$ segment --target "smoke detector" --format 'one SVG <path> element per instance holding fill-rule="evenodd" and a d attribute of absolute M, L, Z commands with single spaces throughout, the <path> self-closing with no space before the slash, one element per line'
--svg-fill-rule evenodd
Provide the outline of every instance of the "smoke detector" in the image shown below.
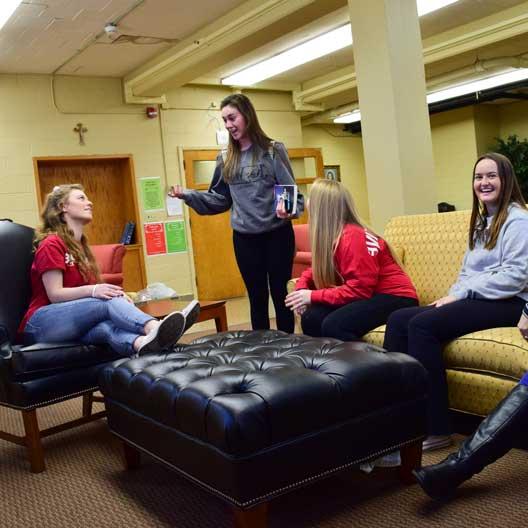
<path fill-rule="evenodd" d="M 116 24 L 114 23 L 109 23 L 104 26 L 104 30 L 106 34 L 110 37 L 114 37 L 117 35 L 118 29 Z"/>

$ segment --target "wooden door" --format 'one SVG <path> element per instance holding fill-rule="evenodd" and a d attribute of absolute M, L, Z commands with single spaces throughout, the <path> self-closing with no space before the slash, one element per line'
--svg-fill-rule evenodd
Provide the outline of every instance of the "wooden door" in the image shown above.
<path fill-rule="evenodd" d="M 214 300 L 238 297 L 245 295 L 246 290 L 236 262 L 233 247 L 229 211 L 221 214 L 201 216 L 189 207 L 191 233 L 193 249 L 198 298 L 206 300 Z M 184 150 L 183 154 L 185 171 L 186 187 L 202 191 L 207 190 L 214 171 L 215 163 L 218 150 Z"/>
<path fill-rule="evenodd" d="M 146 276 L 134 172 L 132 156 L 127 154 L 121 155 L 44 157 L 33 157 L 37 198 L 39 206 L 43 205 L 46 196 L 55 185 L 79 183 L 83 186 L 88 196 L 94 203 L 93 222 L 86 226 L 85 232 L 90 244 L 118 244 L 127 221 L 135 222 L 136 228 L 130 245 L 125 246 L 127 251 L 123 262 L 124 276 L 124 288 L 128 291 L 138 291 L 146 286 Z"/>
<path fill-rule="evenodd" d="M 230 224 L 230 213 L 203 216 L 199 215 L 189 208 L 191 233 L 193 249 L 198 298 L 206 300 L 226 299 L 245 295 L 246 291 L 235 258 L 232 241 L 232 230 Z M 218 149 L 206 150 L 183 150 L 186 187 L 202 191 L 207 190 L 213 175 Z M 316 177 L 323 177 L 323 161 L 320 149 L 287 149 L 298 184 L 303 191 L 306 195 L 309 186 Z M 307 223 L 307 211 L 293 223 Z"/>

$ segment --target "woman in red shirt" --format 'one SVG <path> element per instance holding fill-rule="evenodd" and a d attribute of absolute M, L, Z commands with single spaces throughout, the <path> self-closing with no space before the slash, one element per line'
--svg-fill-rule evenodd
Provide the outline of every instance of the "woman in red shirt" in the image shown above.
<path fill-rule="evenodd" d="M 310 218 L 310 236 L 312 252 L 312 267 L 306 270 L 297 281 L 295 291 L 286 296 L 286 305 L 301 315 L 301 323 L 304 334 L 316 337 L 332 337 L 345 341 L 357 340 L 374 328 L 385 323 L 391 313 L 400 308 L 418 305 L 417 294 L 412 283 L 395 259 L 388 244 L 361 223 L 356 212 L 351 195 L 340 183 L 332 180 L 317 180 L 311 189 L 308 207 Z"/>
<path fill-rule="evenodd" d="M 42 225 L 36 232 L 35 239 L 36 251 L 31 270 L 32 298 L 19 330 L 25 342 L 56 342 L 79 341 L 85 344 L 107 344 L 120 354 L 129 356 L 134 354 L 154 352 L 177 342 L 184 330 L 193 323 L 199 313 L 199 305 L 195 302 L 187 319 L 182 312 L 174 312 L 160 322 L 135 307 L 119 286 L 99 282 L 99 271 L 83 231 L 85 226 L 92 220 L 92 206 L 81 185 L 57 185 L 47 197 L 42 216 Z"/>

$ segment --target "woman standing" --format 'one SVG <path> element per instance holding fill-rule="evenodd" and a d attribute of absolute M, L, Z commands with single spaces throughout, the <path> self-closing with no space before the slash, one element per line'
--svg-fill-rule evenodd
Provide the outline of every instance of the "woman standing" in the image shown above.
<path fill-rule="evenodd" d="M 301 314 L 302 329 L 305 334 L 316 337 L 332 337 L 346 341 L 358 340 L 371 330 L 385 323 L 388 317 L 396 309 L 418 305 L 416 292 L 410 279 L 395 260 L 387 243 L 364 226 L 357 216 L 351 195 L 339 182 L 331 180 L 317 180 L 312 187 L 308 204 L 310 219 L 310 235 L 312 251 L 312 267 L 304 271 L 296 284 L 296 290 L 286 297 L 286 305 Z"/>
<path fill-rule="evenodd" d="M 448 398 L 446 376 L 442 355 L 443 346 L 448 342 L 465 334 L 490 328 L 515 326 L 528 299 L 528 212 L 511 163 L 506 157 L 496 153 L 490 153 L 478 158 L 473 171 L 473 205 L 469 229 L 468 246 L 458 278 L 446 296 L 434 302 L 429 306 L 399 310 L 391 315 L 388 321 L 384 346 L 387 350 L 407 353 L 420 361 L 428 371 L 430 380 L 429 403 L 429 436 L 424 442 L 424 450 L 443 447 L 451 443 L 448 410 Z"/>
<path fill-rule="evenodd" d="M 272 141 L 261 128 L 254 108 L 250 100 L 242 94 L 234 94 L 225 98 L 221 103 L 222 118 L 229 133 L 229 143 L 226 154 L 220 153 L 217 158 L 217 163 L 211 184 L 207 192 L 183 189 L 180 185 L 172 187 L 169 194 L 182 199 L 199 214 L 218 214 L 231 209 L 231 225 L 233 229 L 233 242 L 236 260 L 249 295 L 252 329 L 270 329 L 268 304 L 270 290 L 275 310 L 278 329 L 291 333 L 294 329 L 294 316 L 284 305 L 287 281 L 291 278 L 291 273 L 295 248 L 293 228 L 290 220 L 292 216 L 282 207 L 276 209 L 274 188 L 275 184 L 294 185 L 295 181 L 286 150 L 282 143 Z M 303 197 L 299 193 L 297 208 L 299 214 L 303 209 Z"/>
<path fill-rule="evenodd" d="M 172 312 L 161 323 L 137 309 L 125 295 L 121 287 L 111 284 L 99 282 L 99 271 L 83 231 L 85 226 L 92 221 L 92 206 L 81 185 L 57 185 L 47 197 L 42 216 L 42 226 L 37 230 L 35 238 L 36 251 L 31 271 L 32 296 L 29 307 L 20 325 L 19 332 L 25 342 L 58 342 L 79 341 L 85 344 L 107 344 L 114 350 L 124 356 L 158 351 L 177 342 L 183 331 L 191 325 L 198 316 L 199 306 L 196 302 L 187 307 L 188 317 L 180 312 Z"/>

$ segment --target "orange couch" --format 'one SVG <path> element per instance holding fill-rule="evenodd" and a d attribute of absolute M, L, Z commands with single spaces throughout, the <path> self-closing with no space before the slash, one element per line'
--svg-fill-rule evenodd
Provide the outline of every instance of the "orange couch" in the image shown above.
<path fill-rule="evenodd" d="M 91 248 L 101 273 L 101 279 L 103 282 L 113 284 L 119 286 L 123 286 L 123 261 L 126 251 L 124 244 L 104 244 L 102 245 L 92 245 Z"/>
<path fill-rule="evenodd" d="M 293 226 L 295 238 L 295 245 L 296 253 L 294 259 L 292 273 L 292 278 L 299 278 L 303 271 L 311 266 L 311 251 L 309 235 L 309 224 L 297 224 Z"/>

